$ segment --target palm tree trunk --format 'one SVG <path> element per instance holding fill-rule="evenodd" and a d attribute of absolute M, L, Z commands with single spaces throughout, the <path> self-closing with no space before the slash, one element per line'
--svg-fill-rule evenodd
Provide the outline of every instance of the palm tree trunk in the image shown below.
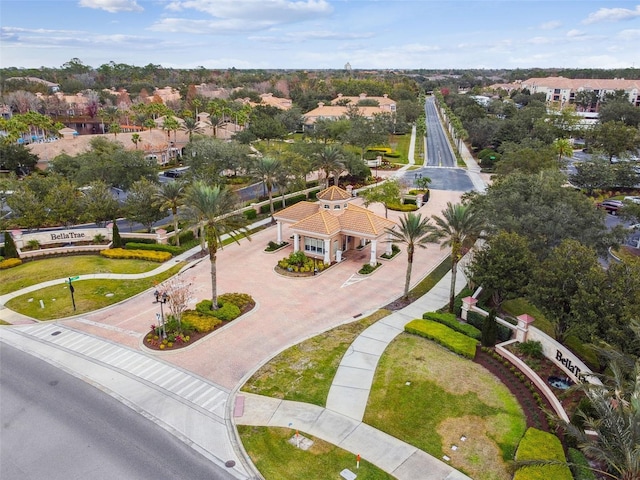
<path fill-rule="evenodd" d="M 217 295 L 217 272 L 216 257 L 217 251 L 216 238 L 207 231 L 207 237 L 208 249 L 211 267 L 210 268 L 212 287 L 212 310 L 218 310 Z"/>
<path fill-rule="evenodd" d="M 178 226 L 177 209 L 172 209 L 172 213 L 174 225 L 174 233 L 176 241 L 176 246 L 180 246 L 180 242 L 179 235 Z"/>
<path fill-rule="evenodd" d="M 449 313 L 453 313 L 454 311 L 455 288 L 456 284 L 457 273 L 457 269 L 458 261 L 453 259 L 452 263 L 451 280 L 450 290 L 449 309 Z"/>
<path fill-rule="evenodd" d="M 403 298 L 408 299 L 409 288 L 410 284 L 410 280 L 412 271 L 413 257 L 413 250 L 412 246 L 408 246 L 408 261 L 406 274 L 405 278 L 405 282 Z"/>

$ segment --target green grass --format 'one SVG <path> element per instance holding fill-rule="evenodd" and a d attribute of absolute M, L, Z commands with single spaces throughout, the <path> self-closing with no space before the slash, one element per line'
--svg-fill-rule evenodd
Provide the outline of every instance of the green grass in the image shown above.
<path fill-rule="evenodd" d="M 411 139 L 411 135 L 407 134 L 408 135 L 390 135 L 390 142 L 394 147 L 394 151 L 400 155 L 400 157 L 393 159 L 394 163 L 408 164 L 408 155 L 410 144 Z"/>
<path fill-rule="evenodd" d="M 428 292 L 451 270 L 451 257 L 447 257 L 433 270 L 409 292 L 409 298 L 410 302 L 413 302 Z"/>
<path fill-rule="evenodd" d="M 365 460 L 360 460 L 360 468 L 356 470 L 356 455 L 314 437 L 300 433 L 314 442 L 312 446 L 305 451 L 287 442 L 295 435 L 295 431 L 287 428 L 277 428 L 246 426 L 238 426 L 238 430 L 244 446 L 257 468 L 267 480 L 296 479 L 315 480 L 340 479 L 340 472 L 344 469 L 348 469 L 357 474 L 358 480 L 391 480 L 395 478 Z"/>
<path fill-rule="evenodd" d="M 84 255 L 80 256 L 69 256 L 37 260 L 31 261 L 10 269 L 0 271 L 0 296 L 9 293 L 40 283 L 52 280 L 80 275 L 100 273 L 133 274 L 148 272 L 158 267 L 158 263 L 140 260 L 124 260 L 108 259 L 99 255 Z"/>
<path fill-rule="evenodd" d="M 40 320 L 51 320 L 90 312 L 116 303 L 125 300 L 146 290 L 174 275 L 181 269 L 184 263 L 179 263 L 168 270 L 157 275 L 141 279 L 131 280 L 122 280 L 100 279 L 74 281 L 76 310 L 74 311 L 68 286 L 66 283 L 47 287 L 12 299 L 5 305 L 10 309 L 27 316 Z M 45 309 L 40 307 L 40 299 L 44 302 Z"/>
<path fill-rule="evenodd" d="M 377 369 L 364 420 L 368 424 L 405 441 L 440 459 L 445 454 L 451 457 L 451 465 L 477 480 L 511 479 L 506 460 L 512 459 L 519 441 L 525 431 L 526 421 L 520 406 L 504 385 L 481 366 L 454 354 L 426 339 L 402 333 L 385 350 Z M 450 445 L 455 445 L 459 448 L 453 452 Z M 468 439 L 463 442 L 459 439 L 463 436 Z"/>
<path fill-rule="evenodd" d="M 380 310 L 358 321 L 339 326 L 322 334 L 307 340 L 288 349 L 278 355 L 256 372 L 242 388 L 243 391 L 283 399 L 309 403 L 320 406 L 325 406 L 330 387 L 339 364 L 347 349 L 359 334 L 372 324 L 391 313 L 387 310 Z"/>

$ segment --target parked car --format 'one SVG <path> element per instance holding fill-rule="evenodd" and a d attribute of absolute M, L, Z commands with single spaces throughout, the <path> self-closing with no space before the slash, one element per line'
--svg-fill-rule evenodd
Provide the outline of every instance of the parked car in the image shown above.
<path fill-rule="evenodd" d="M 190 166 L 184 166 L 186 167 L 181 167 L 168 170 L 164 171 L 164 176 L 172 178 L 178 178 L 182 176 L 188 171 L 189 167 Z"/>
<path fill-rule="evenodd" d="M 623 201 L 627 201 L 632 202 L 636 204 L 640 204 L 640 196 L 625 196 L 623 200 Z"/>
<path fill-rule="evenodd" d="M 624 206 L 623 201 L 619 200 L 612 199 L 608 199 L 601 202 L 596 205 L 605 210 L 612 215 L 616 215 L 618 210 Z"/>

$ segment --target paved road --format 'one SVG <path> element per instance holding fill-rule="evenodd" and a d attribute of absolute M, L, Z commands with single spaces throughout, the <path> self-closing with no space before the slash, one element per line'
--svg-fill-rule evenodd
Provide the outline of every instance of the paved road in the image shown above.
<path fill-rule="evenodd" d="M 428 97 L 425 105 L 427 134 L 427 166 L 440 167 L 456 167 L 457 163 L 449 145 L 448 139 L 439 119 L 435 104 L 435 98 Z"/>
<path fill-rule="evenodd" d="M 65 480 L 75 478 L 138 480 L 175 479 L 204 479 L 225 480 L 234 478 L 174 436 L 97 388 L 31 355 L 22 352 L 6 344 L 2 344 L 2 361 L 0 365 L 0 419 L 2 426 L 2 448 L 0 452 L 0 479 L 34 479 Z"/>

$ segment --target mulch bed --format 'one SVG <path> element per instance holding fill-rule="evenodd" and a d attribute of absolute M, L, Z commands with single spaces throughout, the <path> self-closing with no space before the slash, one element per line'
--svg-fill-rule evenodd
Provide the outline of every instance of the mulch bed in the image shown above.
<path fill-rule="evenodd" d="M 528 386 L 529 382 L 525 383 L 516 377 L 512 371 L 499 360 L 495 358 L 478 347 L 474 361 L 488 370 L 498 378 L 511 392 L 516 398 L 523 409 L 527 423 L 527 427 L 532 427 L 546 431 L 550 431 L 549 423 L 545 414 L 539 406 L 531 391 Z M 544 404 L 544 408 L 549 411 L 553 411 L 551 406 L 542 393 L 536 387 L 536 391 L 540 396 Z"/>
<path fill-rule="evenodd" d="M 160 348 L 160 341 L 154 341 L 150 343 L 146 341 L 147 336 L 153 332 L 146 332 L 143 343 L 146 348 L 157 351 L 173 351 L 182 349 L 191 345 L 214 332 L 222 328 L 233 321 L 231 321 L 223 321 L 212 330 L 208 332 L 197 332 L 195 331 L 189 334 L 189 342 L 175 343 L 170 348 L 165 346 L 165 349 Z M 254 302 L 241 311 L 240 317 L 241 316 L 250 311 L 255 307 L 255 302 Z"/>

